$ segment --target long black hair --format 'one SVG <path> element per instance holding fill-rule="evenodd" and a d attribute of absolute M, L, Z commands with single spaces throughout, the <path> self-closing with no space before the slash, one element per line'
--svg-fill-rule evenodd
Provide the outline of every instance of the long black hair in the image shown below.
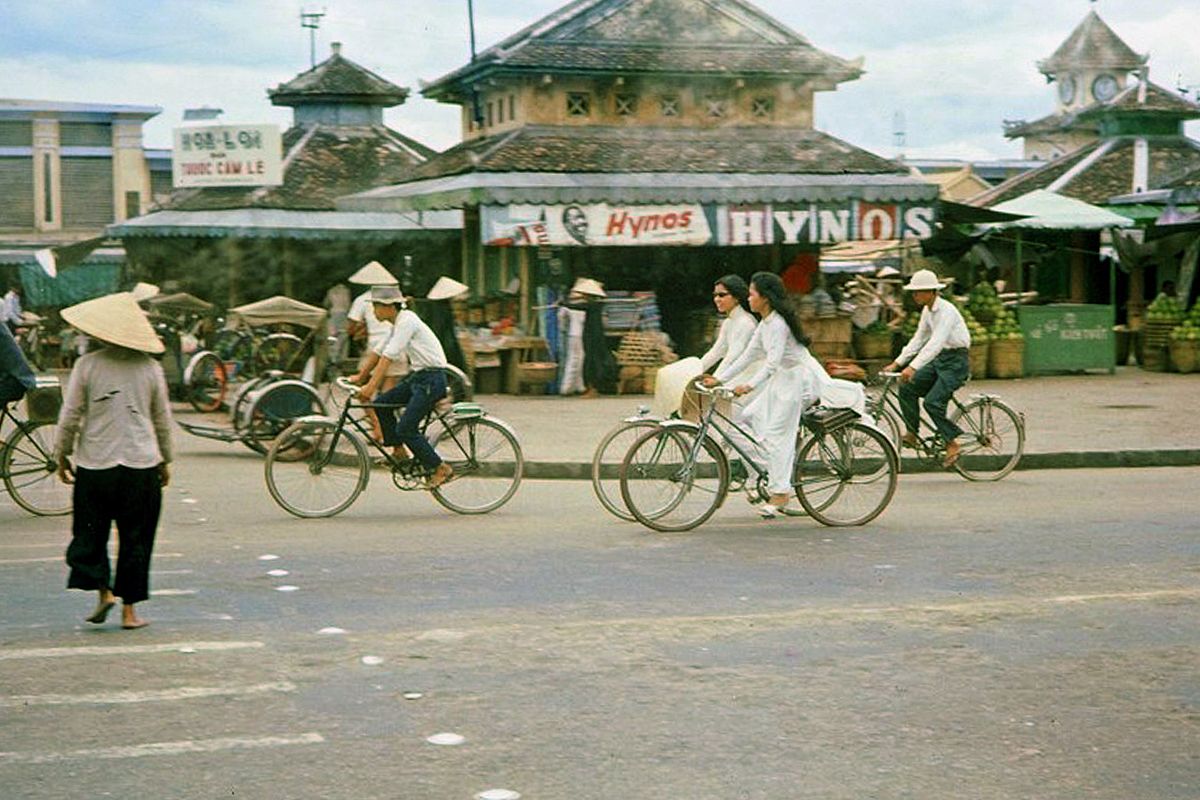
<path fill-rule="evenodd" d="M 727 274 L 718 279 L 713 286 L 724 286 L 728 291 L 737 301 L 742 308 L 747 311 L 751 311 L 748 300 L 748 286 L 745 280 L 741 276 L 734 274 Z"/>
<path fill-rule="evenodd" d="M 755 287 L 756 291 L 768 301 L 773 311 L 779 314 L 783 318 L 795 339 L 801 344 L 807 347 L 812 340 L 804 332 L 798 313 L 788 296 L 781 278 L 776 274 L 769 272 L 756 272 L 751 279 L 751 284 Z"/>

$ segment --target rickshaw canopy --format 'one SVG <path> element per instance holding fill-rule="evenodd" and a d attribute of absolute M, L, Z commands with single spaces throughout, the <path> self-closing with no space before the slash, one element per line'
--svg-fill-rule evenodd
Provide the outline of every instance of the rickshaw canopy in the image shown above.
<path fill-rule="evenodd" d="M 186 292 L 180 292 L 166 295 L 159 295 L 148 300 L 147 304 L 155 311 L 174 311 L 200 313 L 210 311 L 214 305 Z"/>
<path fill-rule="evenodd" d="M 325 310 L 285 296 L 280 295 L 230 309 L 229 313 L 251 326 L 278 324 L 282 323 L 299 325 L 312 329 L 319 327 L 324 321 L 326 314 Z"/>

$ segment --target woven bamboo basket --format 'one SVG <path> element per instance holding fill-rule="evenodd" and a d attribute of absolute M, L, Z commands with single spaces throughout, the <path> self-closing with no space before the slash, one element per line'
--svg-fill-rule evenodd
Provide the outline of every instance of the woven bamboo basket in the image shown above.
<path fill-rule="evenodd" d="M 1170 339 L 1170 333 L 1177 323 L 1173 322 L 1154 322 L 1146 322 L 1141 331 L 1140 348 L 1138 355 L 1139 364 L 1145 369 L 1151 371 L 1166 371 L 1169 367 L 1169 357 L 1168 350 Z"/>
<path fill-rule="evenodd" d="M 990 348 L 990 343 L 986 341 L 972 344 L 969 349 L 969 364 L 970 376 L 975 379 L 987 378 Z"/>
<path fill-rule="evenodd" d="M 1024 349 L 1024 341 L 1020 339 L 1002 339 L 989 342 L 988 347 L 988 375 L 993 378 L 1000 378 L 1005 379 L 1022 377 L 1024 373 L 1023 359 Z"/>
<path fill-rule="evenodd" d="M 616 360 L 620 366 L 643 366 L 658 367 L 663 363 L 662 342 L 661 335 L 653 332 L 631 331 L 623 336 L 615 356 Z"/>
<path fill-rule="evenodd" d="M 1170 359 L 1173 366 L 1179 373 L 1191 373 L 1196 371 L 1198 366 L 1197 340 L 1172 340 L 1169 345 Z"/>

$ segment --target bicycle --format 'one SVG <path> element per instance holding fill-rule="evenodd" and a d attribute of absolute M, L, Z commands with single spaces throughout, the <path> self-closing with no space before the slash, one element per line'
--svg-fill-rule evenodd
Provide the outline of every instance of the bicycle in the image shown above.
<path fill-rule="evenodd" d="M 1016 468 L 1023 454 L 1025 435 L 1024 415 L 1014 410 L 995 395 L 977 392 L 965 405 L 952 395 L 949 419 L 963 429 L 958 459 L 951 468 L 970 481 L 999 481 Z M 893 391 L 901 373 L 879 373 L 884 380 L 879 396 L 868 397 L 867 412 L 877 423 L 886 424 L 898 451 L 901 446 L 903 427 L 898 398 Z M 947 446 L 922 406 L 917 435 L 917 455 L 923 460 L 940 464 L 944 461 Z"/>
<path fill-rule="evenodd" d="M 605 434 L 598 444 L 591 461 L 591 479 L 593 490 L 602 506 L 612 514 L 625 521 L 635 521 L 635 517 L 626 509 L 620 496 L 620 467 L 626 453 L 634 442 L 647 431 L 658 426 L 662 420 L 658 417 L 652 416 L 647 406 L 639 406 L 636 415 L 624 419 Z"/>
<path fill-rule="evenodd" d="M 353 411 L 383 406 L 355 401 L 359 387 L 344 378 L 337 378 L 337 386 L 349 393 L 337 418 L 310 416 L 295 420 L 271 445 L 265 464 L 266 483 L 271 496 L 285 511 L 302 518 L 330 517 L 348 508 L 367 487 L 372 464 L 368 443 L 380 454 L 380 462 L 389 469 L 394 485 L 402 491 L 424 489 L 431 472 L 416 459 L 400 460 L 372 437 L 368 425 Z M 443 399 L 421 422 L 420 431 L 455 472 L 449 480 L 431 490 L 436 502 L 459 514 L 484 514 L 501 507 L 513 497 L 523 477 L 524 456 L 516 435 L 506 423 L 489 415 L 480 405 Z"/>
<path fill-rule="evenodd" d="M 737 479 L 753 500 L 769 498 L 766 468 L 732 436 L 733 431 L 752 441 L 749 433 L 719 410 L 715 401 L 703 411 L 699 423 L 667 419 L 639 437 L 627 452 L 620 470 L 621 495 L 628 510 L 639 522 L 656 531 L 669 532 L 687 531 L 703 523 L 722 505 L 733 482 L 728 457 L 718 439 L 735 452 L 746 468 L 746 477 Z M 861 422 L 854 410 L 816 408 L 805 413 L 797 437 L 797 453 L 791 485 L 804 511 L 820 523 L 834 527 L 862 525 L 876 518 L 889 505 L 897 485 L 898 461 L 895 450 L 883 433 Z M 719 398 L 733 398 L 732 388 L 720 386 L 711 389 L 697 384 L 699 392 Z"/>
<path fill-rule="evenodd" d="M 56 421 L 43 419 L 35 420 L 21 418 L 15 413 L 16 403 L 0 405 L 0 426 L 10 422 L 12 430 L 0 445 L 0 472 L 5 490 L 21 508 L 36 516 L 58 516 L 70 513 L 72 509 L 72 489 L 57 478 L 57 462 L 54 454 Z"/>

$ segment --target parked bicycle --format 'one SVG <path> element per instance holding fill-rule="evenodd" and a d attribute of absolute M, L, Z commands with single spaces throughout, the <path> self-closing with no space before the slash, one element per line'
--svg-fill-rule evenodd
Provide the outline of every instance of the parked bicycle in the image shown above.
<path fill-rule="evenodd" d="M 744 449 L 735 433 L 753 442 L 752 435 L 719 410 L 719 403 L 709 403 L 698 424 L 682 420 L 666 420 L 641 435 L 627 452 L 620 470 L 620 489 L 626 508 L 639 522 L 657 531 L 672 532 L 690 530 L 707 520 L 722 505 L 731 488 L 744 488 L 752 502 L 769 497 L 766 466 Z M 861 421 L 853 409 L 828 409 L 817 407 L 803 414 L 792 484 L 802 508 L 817 521 L 829 526 L 863 525 L 877 517 L 888 506 L 896 489 L 898 469 L 896 451 L 884 434 Z M 725 448 L 729 448 L 741 459 L 746 474 L 734 481 Z M 707 388 L 697 383 L 700 393 L 719 398 L 733 398 L 733 389 L 723 386 Z"/>
<path fill-rule="evenodd" d="M 949 419 L 964 430 L 959 439 L 960 455 L 951 468 L 970 481 L 997 481 L 1005 477 L 1017 467 L 1023 454 L 1025 439 L 1024 415 L 1014 410 L 995 395 L 978 392 L 965 404 L 952 396 Z M 867 412 L 881 428 L 885 426 L 898 451 L 901 446 L 904 424 L 896 389 L 901 373 L 880 373 L 883 382 L 879 393 L 868 395 Z M 916 451 L 920 459 L 940 465 L 945 460 L 946 444 L 922 407 L 920 416 Z"/>
<path fill-rule="evenodd" d="M 431 473 L 416 459 L 399 460 L 371 435 L 369 427 L 354 411 L 380 406 L 356 401 L 357 386 L 344 377 L 335 382 L 347 394 L 339 417 L 310 416 L 295 420 L 272 444 L 265 463 L 265 478 L 270 495 L 285 510 L 298 517 L 330 517 L 348 508 L 367 487 L 373 460 L 368 448 L 373 447 L 379 454 L 375 459 L 389 470 L 394 486 L 403 491 L 423 490 Z M 423 419 L 420 428 L 443 461 L 449 463 L 455 472 L 449 480 L 430 490 L 436 501 L 451 511 L 463 514 L 483 514 L 499 508 L 512 498 L 522 480 L 524 461 L 521 445 L 511 428 L 476 404 L 443 400 Z"/>
<path fill-rule="evenodd" d="M 8 435 L 0 444 L 0 476 L 5 490 L 20 507 L 32 514 L 40 516 L 55 516 L 69 514 L 72 508 L 72 489 L 58 479 L 54 453 L 57 407 L 62 401 L 59 393 L 57 401 L 50 403 L 51 407 L 39 409 L 36 418 L 24 418 L 17 413 L 18 403 L 0 405 L 0 429 L 8 429 Z M 51 397 L 57 388 L 57 378 L 49 385 Z M 31 401 L 39 405 L 45 404 L 42 397 L 36 397 Z"/>

